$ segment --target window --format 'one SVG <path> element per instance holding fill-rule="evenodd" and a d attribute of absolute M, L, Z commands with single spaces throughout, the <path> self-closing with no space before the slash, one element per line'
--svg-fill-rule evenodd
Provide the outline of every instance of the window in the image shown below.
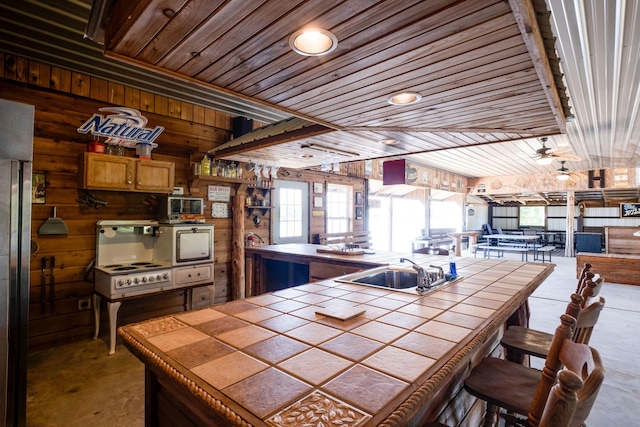
<path fill-rule="evenodd" d="M 352 187 L 343 185 L 331 184 L 327 184 L 326 205 L 327 225 L 326 223 L 327 233 L 335 233 L 352 231 L 352 216 L 353 208 Z"/>
<path fill-rule="evenodd" d="M 519 222 L 521 227 L 545 227 L 545 206 L 521 206 L 519 210 Z"/>
<path fill-rule="evenodd" d="M 430 228 L 449 228 L 456 229 L 456 231 L 460 231 L 462 222 L 462 211 L 459 203 L 454 201 L 436 200 L 431 200 L 430 223 Z"/>

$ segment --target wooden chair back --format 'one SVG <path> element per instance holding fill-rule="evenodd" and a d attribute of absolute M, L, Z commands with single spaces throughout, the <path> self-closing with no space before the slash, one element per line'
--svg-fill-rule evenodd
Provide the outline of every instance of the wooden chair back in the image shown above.
<path fill-rule="evenodd" d="M 584 386 L 582 379 L 576 374 L 569 370 L 561 370 L 558 374 L 558 382 L 552 389 L 544 408 L 544 412 L 540 421 L 539 427 L 569 427 L 578 402 L 577 392 Z"/>
<path fill-rule="evenodd" d="M 571 301 L 568 305 L 565 313 L 576 319 L 572 340 L 577 343 L 588 344 L 594 328 L 605 305 L 605 299 L 600 296 L 598 300 L 594 300 L 591 296 L 593 286 L 587 286 L 583 291 L 583 295 L 571 294 Z M 589 301 L 588 305 L 584 307 L 586 301 Z M 590 282 L 595 286 L 594 282 Z"/>
<path fill-rule="evenodd" d="M 602 296 L 596 301 L 594 301 L 586 307 L 581 310 L 577 320 L 572 339 L 577 343 L 588 344 L 590 340 L 593 330 L 605 305 L 605 300 Z"/>
<path fill-rule="evenodd" d="M 528 422 L 530 426 L 539 427 L 547 400 L 556 381 L 556 375 L 563 366 L 580 377 L 584 384 L 577 394 L 577 403 L 569 426 L 581 426 L 589 414 L 603 380 L 605 372 L 598 352 L 587 345 L 573 342 L 572 337 L 573 331 L 576 325 L 576 319 L 564 313 L 561 317 L 561 323 L 556 330 L 552 344 L 543 369 L 541 376 L 528 416 Z"/>
<path fill-rule="evenodd" d="M 585 279 L 586 281 L 587 273 L 591 271 L 592 265 L 589 263 L 585 263 L 578 278 L 578 280 L 576 289 L 575 293 L 580 294 L 581 294 L 582 288 L 584 285 Z"/>
<path fill-rule="evenodd" d="M 581 305 L 583 308 L 588 305 L 593 301 L 596 296 L 598 296 L 604 282 L 604 278 L 602 276 L 598 276 L 595 281 L 587 279 L 580 293 L 583 298 Z"/>

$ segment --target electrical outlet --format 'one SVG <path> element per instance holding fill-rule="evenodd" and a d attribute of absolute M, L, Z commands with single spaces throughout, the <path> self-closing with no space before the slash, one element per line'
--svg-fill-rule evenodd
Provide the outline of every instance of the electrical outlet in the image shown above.
<path fill-rule="evenodd" d="M 78 309 L 79 311 L 83 310 L 87 310 L 91 308 L 91 299 L 89 298 L 83 298 L 78 300 Z"/>

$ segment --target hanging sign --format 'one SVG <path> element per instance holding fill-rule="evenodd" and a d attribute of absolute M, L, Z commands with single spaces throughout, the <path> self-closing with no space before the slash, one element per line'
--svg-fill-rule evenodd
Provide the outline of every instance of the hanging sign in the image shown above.
<path fill-rule="evenodd" d="M 640 203 L 620 203 L 620 218 L 640 218 Z"/>
<path fill-rule="evenodd" d="M 165 128 L 157 125 L 155 128 L 145 128 L 148 121 L 146 117 L 142 116 L 141 112 L 135 109 L 123 107 L 105 107 L 98 110 L 102 112 L 116 113 L 105 116 L 99 114 L 95 114 L 82 125 L 77 131 L 83 134 L 91 134 L 95 136 L 103 137 L 107 138 L 106 143 L 120 145 L 132 148 L 139 144 L 151 145 L 156 148 L 155 140 Z"/>

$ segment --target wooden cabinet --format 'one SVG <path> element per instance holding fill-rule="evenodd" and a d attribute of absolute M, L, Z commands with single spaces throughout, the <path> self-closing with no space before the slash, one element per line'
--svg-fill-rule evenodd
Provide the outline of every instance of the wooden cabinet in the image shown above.
<path fill-rule="evenodd" d="M 135 187 L 137 191 L 153 192 L 168 193 L 172 193 L 175 179 L 175 164 L 170 162 L 165 162 L 145 160 L 136 160 Z"/>
<path fill-rule="evenodd" d="M 175 163 L 149 160 L 141 160 L 129 157 L 113 156 L 97 153 L 83 153 L 80 161 L 82 188 L 97 190 L 120 190 L 146 192 L 169 193 L 173 191 L 175 175 Z"/>

